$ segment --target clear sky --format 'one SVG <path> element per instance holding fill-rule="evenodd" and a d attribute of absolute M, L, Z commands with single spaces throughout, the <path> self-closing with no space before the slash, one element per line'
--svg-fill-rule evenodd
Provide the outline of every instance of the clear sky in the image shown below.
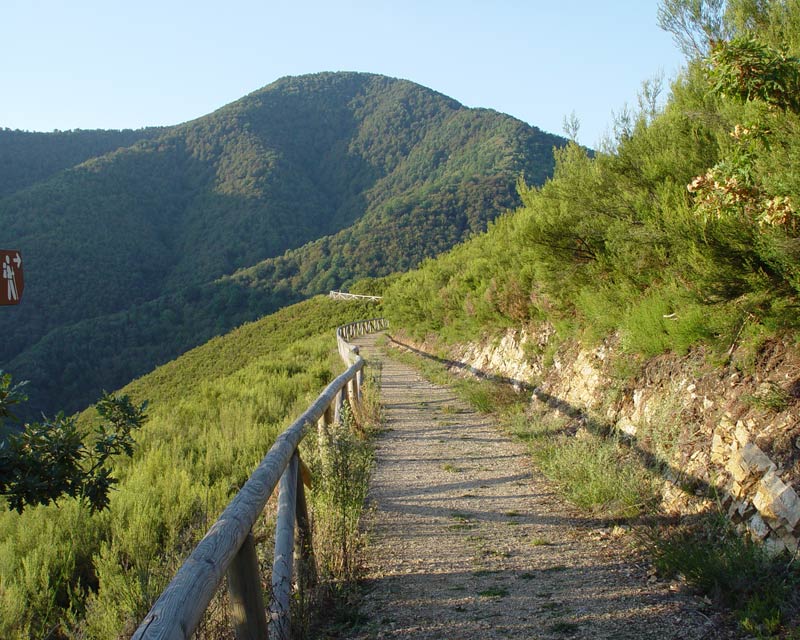
<path fill-rule="evenodd" d="M 38 131 L 171 125 L 200 117 L 283 76 L 326 71 L 367 71 L 412 80 L 452 97 L 467 106 L 495 108 L 553 133 L 562 133 L 563 117 L 574 111 L 581 123 L 579 141 L 594 147 L 624 104 L 635 105 L 640 83 L 662 71 L 667 79 L 674 77 L 684 61 L 668 35 L 657 27 L 657 0 L 390 0 L 61 0 L 0 0 L 0 127 Z"/>

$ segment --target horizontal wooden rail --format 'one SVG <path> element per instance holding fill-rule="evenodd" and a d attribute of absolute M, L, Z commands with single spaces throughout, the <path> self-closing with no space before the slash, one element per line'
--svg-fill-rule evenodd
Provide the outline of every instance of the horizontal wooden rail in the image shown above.
<path fill-rule="evenodd" d="M 364 320 L 343 325 L 337 328 L 336 333 L 339 352 L 340 356 L 345 363 L 349 365 L 355 362 L 359 355 L 358 347 L 349 343 L 352 338 L 369 333 L 379 332 L 388 328 L 388 321 L 383 318 L 373 318 L 375 319 Z"/>
<path fill-rule="evenodd" d="M 262 635 L 264 621 L 252 619 L 254 615 L 263 615 L 264 607 L 260 589 L 258 576 L 253 576 L 254 568 L 251 530 L 296 452 L 300 442 L 306 434 L 320 424 L 330 423 L 334 413 L 339 413 L 346 396 L 354 403 L 360 398 L 364 361 L 358 354 L 358 348 L 348 343 L 346 339 L 387 328 L 384 319 L 373 319 L 341 326 L 336 330 L 339 351 L 348 369 L 327 386 L 310 407 L 280 435 L 247 481 L 185 561 L 133 635 L 135 640 L 172 639 L 188 639 L 194 632 L 224 576 L 233 567 L 245 575 L 235 575 L 231 589 L 237 638 L 254 638 Z M 282 601 L 272 606 L 272 627 L 278 638 L 288 638 L 288 612 L 280 609 L 286 601 L 282 595 Z M 283 519 L 278 525 L 293 530 L 295 515 L 291 509 L 291 526 Z M 283 482 L 289 487 L 298 472 L 293 464 L 294 473 Z M 285 555 L 287 542 L 279 550 Z"/>
<path fill-rule="evenodd" d="M 367 300 L 376 302 L 382 300 L 381 296 L 364 295 L 347 293 L 348 292 L 333 291 L 333 290 L 329 292 L 329 298 L 336 300 Z"/>

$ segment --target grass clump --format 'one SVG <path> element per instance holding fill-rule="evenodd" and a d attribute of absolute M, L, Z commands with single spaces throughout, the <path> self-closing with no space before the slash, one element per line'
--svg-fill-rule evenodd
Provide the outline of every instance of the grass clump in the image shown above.
<path fill-rule="evenodd" d="M 753 394 L 749 394 L 742 397 L 743 401 L 753 407 L 760 409 L 777 413 L 784 411 L 789 407 L 793 400 L 791 394 L 785 390 L 779 385 L 773 382 L 767 382 L 761 386 L 757 392 Z"/>
<path fill-rule="evenodd" d="M 570 622 L 564 621 L 560 621 L 550 625 L 549 630 L 554 633 L 568 634 L 570 635 L 576 633 L 580 628 L 578 624 Z"/>
<path fill-rule="evenodd" d="M 358 432 L 352 410 L 346 402 L 341 423 L 330 426 L 320 450 L 317 476 L 311 500 L 315 524 L 315 553 L 321 574 L 330 584 L 339 586 L 352 585 L 358 580 L 360 565 L 360 549 L 363 544 L 363 537 L 359 529 L 360 517 L 364 506 L 373 460 L 371 443 Z"/>
<path fill-rule="evenodd" d="M 535 537 L 530 540 L 530 546 L 549 546 L 553 544 L 552 542 L 545 538 L 539 537 Z"/>
<path fill-rule="evenodd" d="M 721 512 L 702 516 L 698 521 L 669 529 L 652 532 L 647 543 L 653 553 L 655 565 L 661 575 L 668 577 L 682 577 L 689 586 L 732 611 L 743 630 L 759 638 L 774 638 L 795 623 L 800 602 L 796 589 L 800 584 L 800 568 L 784 554 L 776 557 L 769 556 L 762 546 L 739 535 Z"/>
<path fill-rule="evenodd" d="M 543 473 L 558 484 L 561 490 L 568 499 L 579 507 L 609 518 L 636 517 L 655 501 L 657 492 L 654 476 L 632 454 L 629 448 L 613 436 L 604 437 L 584 430 L 579 438 L 572 435 L 561 418 L 547 417 L 533 420 L 519 414 L 510 425 L 511 432 L 519 438 L 527 442 L 532 456 Z"/>
<path fill-rule="evenodd" d="M 306 632 L 301 637 L 309 637 L 322 626 L 329 632 L 354 628 L 364 622 L 357 605 L 360 595 L 358 582 L 362 575 L 365 535 L 360 526 L 374 460 L 371 440 L 381 424 L 381 411 L 377 390 L 379 386 L 374 370 L 368 370 L 360 404 L 352 407 L 347 401 L 344 405 L 340 424 L 331 425 L 316 438 L 306 438 L 303 448 L 314 473 L 312 488 L 308 493 L 313 524 L 313 544 L 319 582 L 307 595 L 297 590 L 292 624 Z"/>
<path fill-rule="evenodd" d="M 578 506 L 612 518 L 637 516 L 655 499 L 655 488 L 652 475 L 632 461 L 627 451 L 615 440 L 596 437 L 582 439 L 558 437 L 533 450 L 534 457 L 544 472 L 563 487 L 568 498 Z"/>
<path fill-rule="evenodd" d="M 478 593 L 479 597 L 505 597 L 509 595 L 508 589 L 501 587 L 492 587 Z"/>

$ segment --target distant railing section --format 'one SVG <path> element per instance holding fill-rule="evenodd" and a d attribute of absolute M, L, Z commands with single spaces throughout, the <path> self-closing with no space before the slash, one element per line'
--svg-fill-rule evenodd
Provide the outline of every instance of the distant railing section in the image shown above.
<path fill-rule="evenodd" d="M 228 590 L 231 602 L 231 615 L 238 640 L 265 638 L 288 640 L 290 636 L 289 602 L 291 593 L 295 522 L 298 528 L 300 565 L 310 566 L 309 575 L 313 575 L 313 551 L 298 449 L 299 442 L 315 427 L 326 433 L 328 425 L 339 421 L 345 400 L 355 405 L 361 399 L 364 364 L 356 346 L 347 341 L 353 337 L 384 329 L 388 326 L 384 319 L 373 319 L 342 325 L 336 332 L 339 352 L 348 369 L 329 384 L 310 407 L 278 437 L 255 471 L 188 557 L 135 632 L 134 640 L 187 639 L 192 636 L 224 576 L 228 575 Z M 272 577 L 272 598 L 268 623 L 252 528 L 280 481 Z"/>
<path fill-rule="evenodd" d="M 349 343 L 352 338 L 365 334 L 378 332 L 388 328 L 388 321 L 383 318 L 374 318 L 376 319 L 364 320 L 343 325 L 337 328 L 336 333 L 339 353 L 343 361 L 348 365 L 352 365 L 356 360 L 359 354 L 359 350 L 357 346 Z"/>
<path fill-rule="evenodd" d="M 358 300 L 381 301 L 383 297 L 379 296 L 363 295 L 347 293 L 347 292 L 334 291 L 330 291 L 329 296 L 331 299 L 338 300 Z"/>

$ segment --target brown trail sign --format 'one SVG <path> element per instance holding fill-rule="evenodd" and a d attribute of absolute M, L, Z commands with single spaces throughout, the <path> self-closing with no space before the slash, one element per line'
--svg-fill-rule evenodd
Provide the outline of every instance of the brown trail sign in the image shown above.
<path fill-rule="evenodd" d="M 2 265 L 2 279 L 0 279 L 0 305 L 15 305 L 20 302 L 24 288 L 24 282 L 21 253 L 17 250 L 4 250 L 0 249 L 0 265 Z"/>

